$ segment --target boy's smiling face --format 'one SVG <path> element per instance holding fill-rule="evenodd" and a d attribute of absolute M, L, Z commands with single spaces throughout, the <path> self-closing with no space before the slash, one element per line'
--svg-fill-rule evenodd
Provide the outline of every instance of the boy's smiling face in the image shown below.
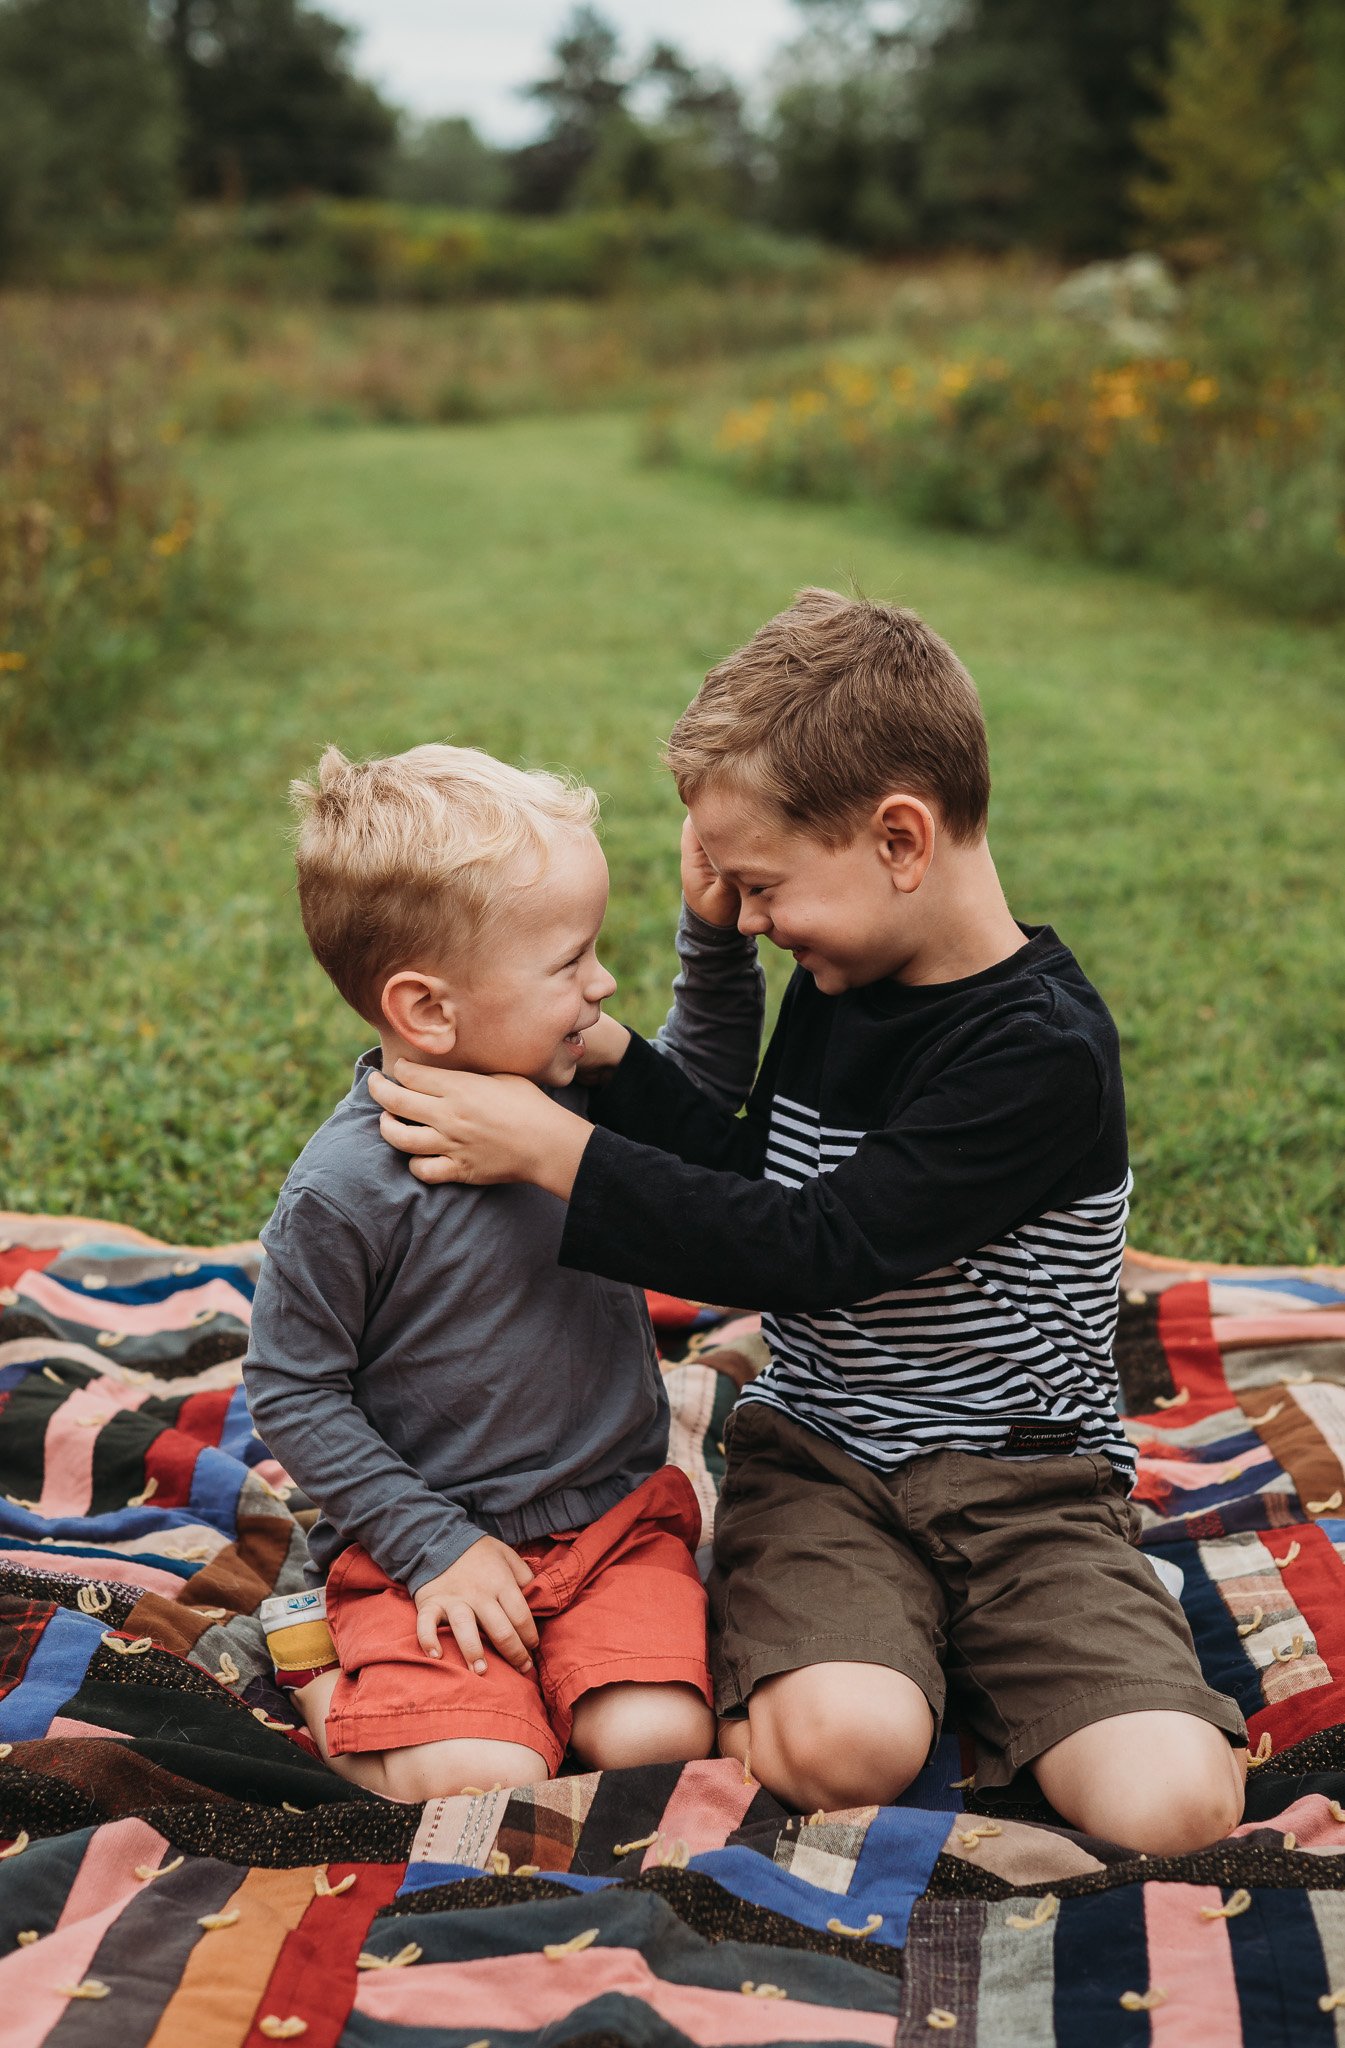
<path fill-rule="evenodd" d="M 688 808 L 692 824 L 711 865 L 740 893 L 739 930 L 768 938 L 811 974 L 821 993 L 834 994 L 899 974 L 914 948 L 913 897 L 932 857 L 933 821 L 927 806 L 916 798 L 890 798 L 837 849 L 781 818 L 777 812 L 736 784 L 721 782 L 705 788 Z M 928 846 L 913 843 L 927 827 Z"/>
<path fill-rule="evenodd" d="M 513 1074 L 554 1087 L 571 1083 L 585 1051 L 583 1033 L 595 1024 L 617 984 L 597 958 L 596 947 L 607 906 L 609 883 L 605 858 L 592 832 L 562 832 L 554 838 L 541 871 L 515 884 L 490 916 L 468 963 L 449 978 L 416 969 L 397 974 L 384 989 L 384 1011 L 398 1028 L 398 1045 L 384 1041 L 385 1067 L 406 1048 L 416 1057 L 452 1068 L 486 1074 Z"/>

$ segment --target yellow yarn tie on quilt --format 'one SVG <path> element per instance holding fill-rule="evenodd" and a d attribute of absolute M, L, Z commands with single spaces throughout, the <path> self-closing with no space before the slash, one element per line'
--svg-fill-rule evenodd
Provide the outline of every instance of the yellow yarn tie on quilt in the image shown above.
<path fill-rule="evenodd" d="M 226 1929 L 236 1924 L 241 1917 L 241 1909 L 234 1909 L 230 1911 L 206 1914 L 198 1919 L 198 1925 L 208 1931 L 216 1931 Z"/>
<path fill-rule="evenodd" d="M 1242 1888 L 1238 1888 L 1223 1905 L 1217 1907 L 1207 1906 L 1199 1908 L 1201 1918 L 1208 1921 L 1219 1919 L 1228 1920 L 1242 1915 L 1250 1908 L 1252 1901 L 1250 1892 Z"/>
<path fill-rule="evenodd" d="M 23 1853 L 30 1845 L 30 1836 L 28 1830 L 22 1830 L 6 1848 L 0 1851 L 0 1860 L 7 1860 Z"/>
<path fill-rule="evenodd" d="M 508 1877 L 511 1873 L 511 1868 L 509 1856 L 497 1847 L 490 1851 L 488 1859 L 489 1868 L 496 1877 Z"/>
<path fill-rule="evenodd" d="M 148 1883 L 181 1867 L 186 1859 L 181 1853 L 170 1862 L 157 1867 L 146 1865 L 136 1865 L 134 1873 L 136 1878 L 142 1882 Z"/>
<path fill-rule="evenodd" d="M 91 1617 L 95 1616 L 108 1610 L 112 1603 L 112 1596 L 109 1588 L 101 1582 L 91 1582 L 80 1587 L 77 1597 L 77 1605 L 80 1611 Z"/>
<path fill-rule="evenodd" d="M 961 1842 L 966 1849 L 974 1852 L 981 1840 L 1000 1836 L 1003 1832 L 1001 1825 L 993 1820 L 979 1823 L 968 1830 L 959 1830 L 958 1835 Z"/>
<path fill-rule="evenodd" d="M 1345 2007 L 1345 1989 L 1321 1995 L 1318 2001 L 1319 2009 L 1325 2014 Z"/>
<path fill-rule="evenodd" d="M 788 1996 L 786 1989 L 770 1983 L 755 1984 L 752 1980 L 744 1980 L 740 1986 L 741 1995 L 778 2000 L 785 2000 Z"/>
<path fill-rule="evenodd" d="M 1260 1768 L 1270 1760 L 1273 1753 L 1273 1742 L 1269 1730 L 1263 1731 L 1256 1751 L 1249 1754 L 1247 1760 L 1248 1769 Z"/>
<path fill-rule="evenodd" d="M 357 1872 L 351 1872 L 343 1879 L 333 1885 L 328 1878 L 328 1866 L 324 1864 L 316 1868 L 314 1874 L 314 1890 L 316 1895 L 322 1897 L 332 1897 L 339 1896 L 352 1889 L 357 1881 Z"/>
<path fill-rule="evenodd" d="M 543 1948 L 543 1953 L 547 1960 L 558 1961 L 568 1956 L 580 1953 L 590 1947 L 598 1938 L 600 1930 L 596 1927 L 585 1930 L 565 1942 L 546 1944 Z"/>
<path fill-rule="evenodd" d="M 1290 1543 L 1289 1549 L 1282 1558 L 1271 1557 L 1271 1562 L 1278 1568 L 1283 1569 L 1294 1563 L 1301 1553 L 1301 1544 L 1296 1540 Z"/>
<path fill-rule="evenodd" d="M 35 1929 L 28 1929 L 17 1932 L 16 1939 L 19 1946 L 28 1946 L 34 1944 L 40 1939 L 39 1931 Z"/>
<path fill-rule="evenodd" d="M 1276 1662 L 1285 1663 L 1301 1659 L 1305 1650 L 1305 1637 L 1300 1633 L 1296 1633 L 1293 1638 L 1291 1646 L 1287 1648 L 1281 1647 L 1276 1649 L 1273 1654 Z"/>
<path fill-rule="evenodd" d="M 1328 1514 L 1340 1509 L 1343 1497 L 1340 1489 L 1336 1489 L 1328 1498 L 1318 1501 L 1308 1501 L 1306 1504 L 1309 1514 Z"/>
<path fill-rule="evenodd" d="M 950 2031 L 958 2025 L 957 2015 L 948 2009 L 935 2007 L 926 2015 L 926 2024 L 929 2028 L 940 2031 Z"/>
<path fill-rule="evenodd" d="M 1155 1987 L 1143 1993 L 1128 1991 L 1121 1995 L 1119 2002 L 1123 2009 L 1131 2012 L 1152 2011 L 1166 2002 L 1171 1995 L 1168 1991 Z"/>
<path fill-rule="evenodd" d="M 87 1978 L 75 1985 L 61 1984 L 54 1987 L 59 1994 L 73 2000 L 100 2000 L 110 1995 L 110 1987 L 101 1981 L 93 1978 Z"/>
<path fill-rule="evenodd" d="M 867 1940 L 882 1926 L 882 1916 L 878 1913 L 871 1913 L 862 1927 L 848 1925 L 833 1916 L 826 1924 L 826 1931 L 836 1935 L 855 1940 Z"/>
<path fill-rule="evenodd" d="M 274 2015 L 266 2015 L 258 2021 L 258 2029 L 266 2038 L 279 2040 L 296 2038 L 307 2032 L 308 2023 L 301 2018 L 293 2015 L 284 2018 Z"/>
<path fill-rule="evenodd" d="M 1157 1410 L 1169 1410 L 1186 1405 L 1191 1399 L 1190 1387 L 1183 1387 L 1179 1392 L 1170 1397 L 1156 1396 L 1154 1404 Z"/>
<path fill-rule="evenodd" d="M 1251 1619 L 1237 1625 L 1237 1632 L 1240 1637 L 1245 1637 L 1255 1632 L 1262 1624 L 1264 1620 L 1264 1609 L 1258 1605 L 1255 1609 Z"/>
<path fill-rule="evenodd" d="M 142 1491 L 130 1497 L 126 1503 L 127 1507 L 138 1507 L 146 1504 L 158 1493 L 159 1485 L 157 1478 L 151 1477 Z"/>
<path fill-rule="evenodd" d="M 624 1844 L 613 1845 L 613 1857 L 619 1860 L 630 1854 L 647 1849 L 655 1844 L 660 1838 L 657 1830 L 643 1837 Z"/>
<path fill-rule="evenodd" d="M 363 1951 L 356 1957 L 356 1967 L 361 1970 L 382 1970 L 408 1967 L 421 1959 L 423 1952 L 421 1946 L 413 1941 L 408 1943 L 392 1957 L 385 1957 Z"/>
<path fill-rule="evenodd" d="M 121 1655 L 138 1655 L 146 1653 L 153 1648 L 152 1638 L 144 1636 L 129 1641 L 110 1631 L 104 1631 L 100 1642 Z"/>
<path fill-rule="evenodd" d="M 1057 1895 L 1049 1893 L 1041 1898 L 1031 1916 L 1012 1912 L 1006 1916 L 1006 1924 L 1016 1930 L 1025 1931 L 1036 1929 L 1050 1922 L 1057 1914 L 1060 1902 Z"/>

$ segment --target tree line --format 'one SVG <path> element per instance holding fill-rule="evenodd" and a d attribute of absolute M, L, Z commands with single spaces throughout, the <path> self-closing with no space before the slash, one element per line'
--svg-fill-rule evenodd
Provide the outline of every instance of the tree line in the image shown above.
<path fill-rule="evenodd" d="M 697 209 L 756 221 L 878 256 L 946 248 L 1030 248 L 1073 260 L 1148 241 L 1192 261 L 1284 249 L 1309 262 L 1345 249 L 1345 11 L 1336 0 L 908 0 L 798 0 L 798 35 L 778 56 L 750 105 L 735 82 L 663 40 L 635 53 L 595 7 L 576 6 L 557 33 L 544 74 L 519 86 L 538 108 L 540 134 L 520 150 L 493 149 L 464 118 L 415 122 L 397 113 L 355 69 L 352 31 L 301 0 L 0 0 L 0 253 L 59 241 L 143 239 L 165 230 L 182 200 L 244 203 L 318 192 L 548 215 L 606 206 Z"/>

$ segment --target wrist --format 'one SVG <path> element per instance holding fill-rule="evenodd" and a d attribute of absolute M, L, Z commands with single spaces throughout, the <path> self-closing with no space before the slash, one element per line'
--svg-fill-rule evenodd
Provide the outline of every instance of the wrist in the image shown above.
<path fill-rule="evenodd" d="M 586 1147 L 593 1134 L 593 1127 L 589 1122 L 557 1104 L 548 1103 L 548 1115 L 538 1120 L 537 1141 L 527 1177 L 535 1185 L 565 1200 L 569 1199 Z"/>

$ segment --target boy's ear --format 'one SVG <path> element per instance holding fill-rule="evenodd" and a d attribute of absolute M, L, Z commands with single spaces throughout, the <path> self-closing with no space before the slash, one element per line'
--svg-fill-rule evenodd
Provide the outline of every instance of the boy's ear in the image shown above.
<path fill-rule="evenodd" d="M 913 794 L 898 792 L 884 797 L 872 813 L 871 826 L 879 859 L 887 870 L 894 887 L 903 893 L 911 893 L 920 886 L 932 860 L 937 838 L 937 822 L 928 804 Z"/>
<path fill-rule="evenodd" d="M 390 1030 L 406 1044 L 418 1051 L 438 1057 L 444 1057 L 453 1050 L 457 1035 L 456 1009 L 448 985 L 439 977 L 416 970 L 404 970 L 390 977 L 383 987 L 381 1002 L 382 1013 Z"/>

